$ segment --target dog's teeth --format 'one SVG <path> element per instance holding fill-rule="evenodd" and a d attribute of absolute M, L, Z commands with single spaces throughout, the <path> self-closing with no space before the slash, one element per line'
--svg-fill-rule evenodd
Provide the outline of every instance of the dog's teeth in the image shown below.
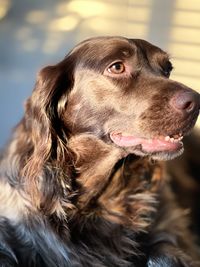
<path fill-rule="evenodd" d="M 158 136 L 157 138 L 160 140 L 164 140 L 168 142 L 176 143 L 180 142 L 183 138 L 184 137 L 179 135 L 181 134 L 177 134 L 172 137 L 168 136 L 163 137 L 165 136 Z"/>
<path fill-rule="evenodd" d="M 170 141 L 170 137 L 168 136 L 166 136 L 165 139 L 165 141 Z"/>

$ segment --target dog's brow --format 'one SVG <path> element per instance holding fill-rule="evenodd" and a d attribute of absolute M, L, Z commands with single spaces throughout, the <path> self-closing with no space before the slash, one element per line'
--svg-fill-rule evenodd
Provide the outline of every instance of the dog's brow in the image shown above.
<path fill-rule="evenodd" d="M 132 49 L 129 45 L 116 45 L 116 47 L 110 47 L 109 52 L 108 50 L 108 55 L 106 57 L 110 56 L 113 57 L 129 57 L 133 55 L 135 51 L 134 51 L 133 47 Z"/>
<path fill-rule="evenodd" d="M 133 56 L 135 52 L 135 49 L 129 46 L 131 45 L 122 43 L 118 44 L 114 44 L 112 43 L 107 45 L 106 49 L 102 49 L 98 46 L 96 50 L 95 49 L 95 48 L 88 50 L 87 49 L 84 57 L 85 57 L 82 62 L 81 67 L 84 68 L 95 69 L 101 72 L 103 71 L 106 66 L 116 60 L 124 60 Z"/>

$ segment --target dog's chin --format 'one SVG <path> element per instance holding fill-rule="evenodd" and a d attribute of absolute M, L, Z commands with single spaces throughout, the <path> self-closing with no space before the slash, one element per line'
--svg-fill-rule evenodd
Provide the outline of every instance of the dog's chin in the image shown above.
<path fill-rule="evenodd" d="M 119 134 L 111 134 L 110 137 L 113 143 L 118 146 L 123 148 L 123 150 L 125 150 L 127 154 L 134 154 L 138 156 L 144 157 L 148 157 L 154 160 L 160 160 L 164 161 L 173 159 L 181 155 L 184 151 L 183 144 L 181 141 L 183 137 L 177 137 L 177 139 L 167 137 L 164 138 L 162 137 L 150 139 L 145 138 L 141 138 Z"/>
<path fill-rule="evenodd" d="M 152 152 L 150 153 L 143 150 L 141 146 L 136 146 L 138 147 L 128 147 L 124 148 L 127 154 L 134 154 L 141 157 L 148 157 L 154 160 L 165 161 L 171 160 L 175 158 L 180 156 L 183 152 L 184 151 L 184 147 L 183 146 L 179 149 L 175 151 L 166 151 Z"/>
<path fill-rule="evenodd" d="M 173 152 L 161 152 L 155 153 L 151 155 L 149 155 L 150 157 L 151 158 L 155 160 L 160 160 L 164 161 L 171 160 L 175 158 L 180 156 L 183 152 L 184 151 L 184 147 L 182 147 L 182 148 L 172 153 Z"/>

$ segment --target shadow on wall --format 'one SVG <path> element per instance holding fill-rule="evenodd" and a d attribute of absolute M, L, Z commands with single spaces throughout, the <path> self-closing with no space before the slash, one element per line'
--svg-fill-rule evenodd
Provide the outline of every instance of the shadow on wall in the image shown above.
<path fill-rule="evenodd" d="M 200 2 L 195 0 L 188 1 L 184 0 L 129 0 L 125 1 L 117 0 L 70 0 L 72 1 L 60 0 L 56 1 L 52 0 L 38 0 L 30 1 L 20 0 L 16 1 L 12 0 L 1 0 L 0 7 L 0 78 L 1 82 L 0 97 L 0 147 L 4 144 L 10 134 L 10 130 L 22 116 L 24 99 L 30 94 L 34 84 L 36 73 L 43 65 L 57 62 L 78 42 L 89 37 L 99 35 L 121 35 L 130 37 L 146 39 L 155 44 L 170 52 L 175 66 L 175 70 L 172 78 L 180 81 L 196 89 L 200 83 Z"/>

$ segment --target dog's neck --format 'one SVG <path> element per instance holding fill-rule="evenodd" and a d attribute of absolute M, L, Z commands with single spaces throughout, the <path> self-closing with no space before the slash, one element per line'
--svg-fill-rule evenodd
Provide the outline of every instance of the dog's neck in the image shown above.
<path fill-rule="evenodd" d="M 74 137 L 69 140 L 69 148 L 74 152 L 75 156 L 75 163 L 74 161 L 76 176 L 77 176 L 76 181 L 81 189 L 81 194 L 78 201 L 79 208 L 88 206 L 91 200 L 97 198 L 108 182 L 110 176 L 116 163 L 124 156 L 124 152 L 118 148 L 109 145 L 95 137 L 91 135 L 80 134 Z"/>
<path fill-rule="evenodd" d="M 75 166 L 76 172 L 76 182 L 79 188 L 76 205 L 78 216 L 91 217 L 91 213 L 118 224 L 124 224 L 140 231 L 147 227 L 150 223 L 144 218 L 149 218 L 148 214 L 153 212 L 156 204 L 154 193 L 158 190 L 161 176 L 160 166 L 156 164 L 152 165 L 147 159 L 142 159 L 132 155 L 127 157 L 121 148 L 114 147 L 90 135 L 79 135 L 70 139 L 69 144 L 70 149 L 72 149 L 76 156 Z"/>

